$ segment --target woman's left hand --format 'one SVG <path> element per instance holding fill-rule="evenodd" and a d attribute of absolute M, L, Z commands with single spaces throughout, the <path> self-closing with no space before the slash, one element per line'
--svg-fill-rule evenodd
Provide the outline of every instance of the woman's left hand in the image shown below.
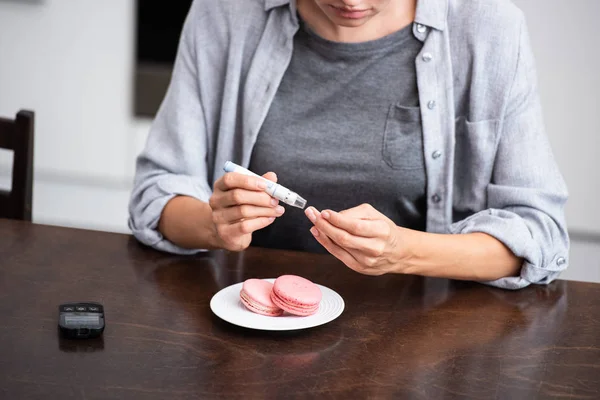
<path fill-rule="evenodd" d="M 311 206 L 304 212 L 315 226 L 311 228 L 311 232 L 318 242 L 326 248 L 329 252 L 340 260 L 350 268 L 360 273 L 370 275 L 380 275 L 391 272 L 402 272 L 402 266 L 408 254 L 400 238 L 400 229 L 387 217 L 368 204 L 363 204 L 353 208 L 339 212 L 328 210 L 320 212 Z"/>

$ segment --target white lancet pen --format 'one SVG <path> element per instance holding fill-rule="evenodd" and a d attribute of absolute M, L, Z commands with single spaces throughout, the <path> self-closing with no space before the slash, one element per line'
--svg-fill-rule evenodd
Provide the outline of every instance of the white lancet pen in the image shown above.
<path fill-rule="evenodd" d="M 264 178 L 252 172 L 245 168 L 230 161 L 227 161 L 224 165 L 223 169 L 227 172 L 234 172 L 257 177 L 264 180 L 267 185 L 265 192 L 271 196 L 289 205 L 302 209 L 304 209 L 306 205 L 306 200 L 296 193 L 279 184 Z"/>

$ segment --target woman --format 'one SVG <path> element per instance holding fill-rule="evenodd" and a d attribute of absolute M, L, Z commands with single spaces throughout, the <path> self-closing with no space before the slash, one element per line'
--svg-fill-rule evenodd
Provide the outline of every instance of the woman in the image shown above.
<path fill-rule="evenodd" d="M 508 1 L 444 0 L 195 0 L 185 23 L 170 86 L 153 124 L 145 149 L 138 159 L 135 184 L 130 205 L 130 228 L 140 241 L 163 251 L 186 253 L 218 248 L 239 251 L 251 245 L 311 251 L 328 251 L 351 268 L 364 274 L 404 273 L 480 281 L 495 286 L 514 289 L 554 280 L 566 267 L 569 242 L 563 211 L 568 192 L 555 162 L 543 126 L 532 53 L 522 13 Z M 276 181 L 278 173 L 283 184 L 309 200 L 304 216 L 295 208 L 286 211 L 262 190 L 261 180 L 234 173 L 223 174 L 222 165 L 229 159 Z"/>

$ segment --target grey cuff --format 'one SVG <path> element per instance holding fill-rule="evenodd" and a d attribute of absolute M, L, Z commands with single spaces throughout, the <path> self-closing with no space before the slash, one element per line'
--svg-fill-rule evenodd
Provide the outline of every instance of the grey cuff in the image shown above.
<path fill-rule="evenodd" d="M 454 234 L 462 234 L 476 232 L 481 232 L 492 236 L 507 246 L 516 256 L 524 259 L 519 277 L 507 277 L 492 281 L 485 281 L 480 283 L 501 288 L 514 290 L 523 288 L 532 284 L 548 284 L 558 277 L 563 270 L 567 268 L 567 250 L 558 248 L 551 243 L 546 249 L 534 237 L 543 235 L 535 235 L 522 217 L 512 212 L 496 209 L 486 209 L 450 226 L 450 232 Z"/>
<path fill-rule="evenodd" d="M 203 182 L 195 181 L 191 176 L 177 175 L 167 175 L 145 190 L 143 197 L 150 200 L 145 201 L 145 206 L 138 216 L 134 211 L 130 216 L 128 223 L 129 227 L 136 238 L 141 242 L 158 250 L 176 254 L 186 255 L 206 251 L 206 249 L 189 249 L 180 247 L 167 240 L 157 229 L 161 214 L 168 201 L 177 195 L 182 195 L 192 197 L 204 202 L 208 202 L 211 192 Z"/>

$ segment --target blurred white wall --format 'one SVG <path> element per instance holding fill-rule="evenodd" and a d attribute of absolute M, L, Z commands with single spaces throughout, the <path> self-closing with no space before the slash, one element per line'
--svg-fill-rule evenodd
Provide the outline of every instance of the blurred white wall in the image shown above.
<path fill-rule="evenodd" d="M 12 117 L 19 108 L 28 108 L 36 111 L 35 154 L 34 221 L 38 222 L 126 232 L 127 199 L 133 173 L 133 162 L 149 126 L 149 121 L 134 119 L 132 115 L 132 80 L 134 57 L 134 0 L 46 0 L 37 2 L 0 1 L 0 115 Z M 0 159 L 0 175 L 6 183 L 8 157 L 4 153 Z"/>
<path fill-rule="evenodd" d="M 547 130 L 557 159 L 569 187 L 570 197 L 567 209 L 569 228 L 573 231 L 600 234 L 600 169 L 597 165 L 596 158 L 600 144 L 600 44 L 598 40 L 600 36 L 600 0 L 514 0 L 515 4 L 523 10 L 526 16 L 537 64 L 541 96 Z"/>
<path fill-rule="evenodd" d="M 35 153 L 34 222 L 126 232 L 127 205 L 135 158 L 144 142 L 151 121 L 133 118 L 132 108 L 134 48 L 134 0 L 44 0 L 37 2 L 0 1 L 0 115 L 11 116 L 20 108 L 34 109 L 37 117 Z M 541 93 L 548 134 L 571 193 L 567 214 L 570 230 L 600 234 L 600 213 L 596 207 L 600 194 L 600 176 L 594 160 L 600 144 L 600 26 L 597 22 L 600 12 L 600 0 L 514 0 L 526 15 L 538 66 Z M 8 157 L 0 152 L 0 186 L 7 183 Z M 600 265 L 597 261 L 591 268 L 599 276 Z"/>

